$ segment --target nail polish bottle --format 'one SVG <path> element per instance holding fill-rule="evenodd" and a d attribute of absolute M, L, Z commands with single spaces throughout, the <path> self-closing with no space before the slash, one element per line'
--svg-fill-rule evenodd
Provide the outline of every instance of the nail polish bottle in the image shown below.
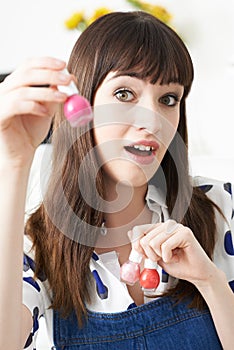
<path fill-rule="evenodd" d="M 64 114 L 67 119 L 72 127 L 79 127 L 85 125 L 90 122 L 93 118 L 91 105 L 87 99 L 80 95 L 78 90 L 73 80 L 69 85 L 65 86 L 65 85 L 58 86 L 59 91 L 66 93 L 68 97 L 64 104 Z M 67 72 L 66 68 L 64 71 Z"/>
<path fill-rule="evenodd" d="M 129 256 L 129 257 L 128 261 L 123 264 L 120 269 L 120 276 L 122 281 L 129 285 L 133 285 L 139 280 L 140 276 L 140 263 L 142 259 L 142 258 L 141 254 L 140 254 L 134 250 L 132 250 Z"/>
<path fill-rule="evenodd" d="M 160 281 L 160 278 L 157 269 L 157 263 L 149 259 L 145 259 L 144 266 L 144 268 L 140 275 L 140 284 L 143 291 L 150 292 L 154 292 L 158 286 Z"/>

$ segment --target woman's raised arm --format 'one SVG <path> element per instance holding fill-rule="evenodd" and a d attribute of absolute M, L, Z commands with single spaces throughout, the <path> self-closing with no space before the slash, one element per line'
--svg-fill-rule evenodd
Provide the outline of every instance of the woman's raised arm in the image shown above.
<path fill-rule="evenodd" d="M 68 85 L 73 77 L 62 72 L 65 66 L 65 62 L 49 57 L 31 59 L 23 64 L 0 84 L 0 228 L 0 349 L 19 350 L 24 344 L 31 329 L 32 323 L 30 313 L 22 304 L 22 282 L 23 248 L 24 218 L 26 193 L 29 173 L 35 150 L 47 135 L 51 124 L 51 120 L 58 103 L 62 103 L 66 100 L 67 96 L 57 90 L 56 85 Z"/>

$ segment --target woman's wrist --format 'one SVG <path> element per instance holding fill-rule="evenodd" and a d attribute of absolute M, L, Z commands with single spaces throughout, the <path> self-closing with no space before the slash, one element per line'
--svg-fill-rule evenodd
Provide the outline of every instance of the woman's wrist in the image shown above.
<path fill-rule="evenodd" d="M 5 161 L 1 160 L 0 163 L 0 172 L 1 182 L 0 189 L 1 187 L 1 192 L 7 191 L 6 195 L 13 194 L 15 191 L 18 192 L 17 187 L 20 187 L 20 192 L 24 193 L 26 191 L 30 172 L 32 161 L 22 162 L 22 163 L 9 160 Z"/>
<path fill-rule="evenodd" d="M 30 170 L 32 163 L 34 155 L 35 154 L 33 154 L 28 157 L 24 157 L 24 156 L 13 159 L 6 157 L 0 155 L 0 174 L 12 171 L 14 171 L 15 174 L 21 174 L 25 173 L 27 174 Z"/>
<path fill-rule="evenodd" d="M 225 273 L 214 265 L 213 264 L 213 268 L 207 278 L 208 279 L 198 281 L 195 285 L 196 287 L 206 300 L 207 295 L 208 296 L 212 293 L 214 293 L 219 289 L 228 284 Z"/>

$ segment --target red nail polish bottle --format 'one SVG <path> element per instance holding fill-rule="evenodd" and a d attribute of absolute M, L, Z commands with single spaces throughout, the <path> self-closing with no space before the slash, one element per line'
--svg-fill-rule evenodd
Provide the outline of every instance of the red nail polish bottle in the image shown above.
<path fill-rule="evenodd" d="M 132 250 L 129 257 L 129 260 L 122 265 L 120 269 L 120 276 L 121 280 L 127 284 L 132 285 L 133 285 L 139 280 L 140 276 L 140 263 L 142 259 L 142 258 L 141 254 L 140 254 L 134 250 Z"/>
<path fill-rule="evenodd" d="M 140 284 L 143 291 L 154 292 L 158 286 L 160 281 L 160 278 L 157 269 L 157 263 L 149 259 L 145 259 L 144 266 L 144 268 L 140 275 Z"/>

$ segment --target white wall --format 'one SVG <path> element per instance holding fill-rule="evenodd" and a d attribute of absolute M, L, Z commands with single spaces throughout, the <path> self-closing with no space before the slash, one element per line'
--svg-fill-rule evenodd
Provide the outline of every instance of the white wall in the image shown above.
<path fill-rule="evenodd" d="M 195 81 L 188 102 L 188 116 L 190 140 L 190 150 L 192 161 L 195 156 L 194 167 L 195 173 L 200 171 L 200 165 L 196 158 L 201 155 L 207 159 L 203 164 L 202 172 L 209 173 L 211 168 L 216 170 L 216 158 L 224 160 L 223 170 L 217 163 L 217 171 L 212 172 L 213 176 L 223 177 L 227 172 L 231 172 L 230 176 L 234 179 L 234 165 L 233 157 L 234 142 L 232 122 L 234 118 L 233 108 L 234 64 L 234 0 L 148 0 L 148 2 L 164 5 L 174 15 L 174 26 L 184 39 L 191 53 L 195 67 Z M 114 10 L 126 10 L 130 7 L 122 0 L 37 0 L 11 0 L 5 1 L 1 0 L 0 5 L 0 73 L 11 71 L 26 57 L 40 55 L 52 55 L 67 60 L 78 33 L 74 31 L 67 31 L 64 26 L 64 20 L 74 11 L 85 10 L 87 14 L 91 14 L 94 7 L 106 6 Z M 214 165 L 210 166 L 211 158 Z"/>
<path fill-rule="evenodd" d="M 154 0 L 148 1 L 154 3 L 164 5 L 174 14 L 174 26 L 183 37 L 191 53 L 195 67 L 195 82 L 188 101 L 188 115 L 192 166 L 193 172 L 222 179 L 234 180 L 234 143 L 233 126 L 234 114 L 233 110 L 234 76 L 234 0 Z M 85 9 L 88 14 L 92 13 L 92 8 L 103 5 L 116 10 L 125 10 L 130 9 L 123 0 L 37 0 L 0 0 L 0 73 L 10 72 L 22 61 L 27 57 L 42 55 L 52 55 L 67 60 L 72 47 L 77 37 L 77 33 L 67 31 L 64 27 L 63 22 L 73 11 Z M 39 350 L 48 349 L 46 338 L 40 335 L 39 344 Z M 43 326 L 42 334 L 46 331 Z"/>

